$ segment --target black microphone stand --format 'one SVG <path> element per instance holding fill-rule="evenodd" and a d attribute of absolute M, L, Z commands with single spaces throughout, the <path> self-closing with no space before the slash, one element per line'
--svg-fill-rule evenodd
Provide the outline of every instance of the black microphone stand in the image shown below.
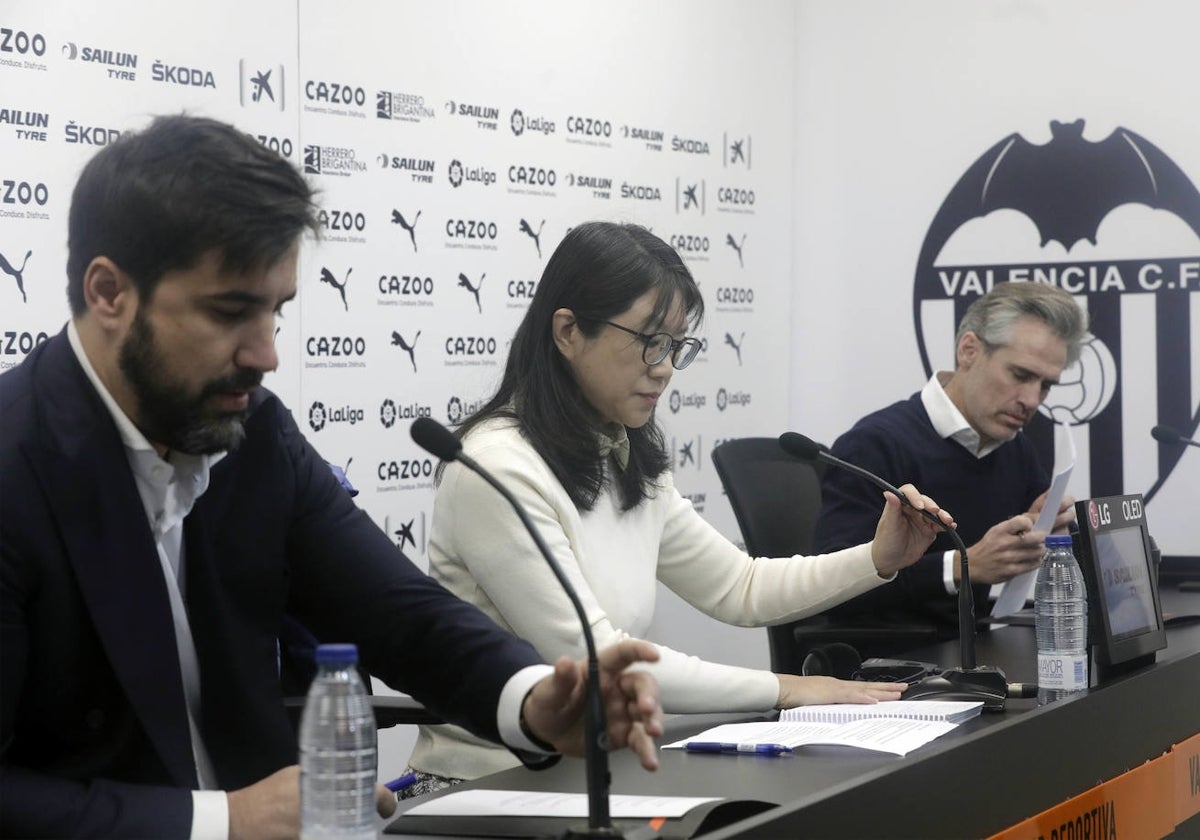
<path fill-rule="evenodd" d="M 601 701 L 599 664 L 593 636 L 584 608 L 573 587 L 524 509 L 510 491 L 485 469 L 463 453 L 461 442 L 439 423 L 428 418 L 418 418 L 410 428 L 411 437 L 419 445 L 443 461 L 458 461 L 488 483 L 509 503 L 567 595 L 580 621 L 586 646 L 588 679 L 585 691 L 585 760 L 588 802 L 588 825 L 568 828 L 563 836 L 567 838 L 619 838 L 625 835 L 611 824 L 609 804 L 610 776 L 607 755 L 607 729 L 605 712 Z"/>
<path fill-rule="evenodd" d="M 580 620 L 585 641 L 588 673 L 585 714 L 585 758 L 588 804 L 588 825 L 569 828 L 562 837 L 569 838 L 623 838 L 623 833 L 612 825 L 609 806 L 610 775 L 607 754 L 607 734 L 606 717 L 600 695 L 599 665 L 593 636 L 583 606 L 574 589 L 526 512 L 509 490 L 472 459 L 460 451 L 454 457 L 481 477 L 506 499 L 530 535 L 570 600 Z"/>
<path fill-rule="evenodd" d="M 931 521 L 950 537 L 960 555 L 960 580 L 958 596 L 960 667 L 942 670 L 940 674 L 927 676 L 911 686 L 906 694 L 933 699 L 939 697 L 982 701 L 984 711 L 1003 711 L 1009 689 L 1005 673 L 995 666 L 977 666 L 975 654 L 975 608 L 966 547 L 956 530 L 947 527 L 932 513 L 920 509 L 920 514 Z M 781 436 L 780 444 L 788 453 L 806 460 L 817 460 L 848 471 L 897 496 L 901 503 L 912 507 L 911 503 L 900 490 L 869 471 L 834 456 L 826 448 L 790 431 Z"/>

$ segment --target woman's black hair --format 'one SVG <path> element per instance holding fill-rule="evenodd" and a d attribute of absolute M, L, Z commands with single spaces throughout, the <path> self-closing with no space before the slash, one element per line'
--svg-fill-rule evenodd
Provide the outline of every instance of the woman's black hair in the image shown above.
<path fill-rule="evenodd" d="M 552 470 L 579 509 L 591 510 L 606 482 L 596 414 L 584 396 L 553 338 L 554 312 L 565 307 L 575 313 L 579 328 L 589 339 L 605 327 L 603 322 L 624 312 L 649 291 L 657 293 L 648 325 L 661 325 L 674 306 L 681 306 L 693 330 L 703 318 L 703 299 L 693 278 L 675 250 L 642 226 L 589 221 L 570 230 L 549 259 L 529 307 L 514 336 L 501 385 L 491 399 L 457 429 L 459 438 L 487 419 L 499 416 L 515 418 L 523 434 Z M 640 428 L 627 428 L 631 451 L 626 468 L 613 471 L 624 510 L 631 509 L 649 496 L 652 482 L 670 466 L 663 435 L 652 414 L 650 421 Z"/>

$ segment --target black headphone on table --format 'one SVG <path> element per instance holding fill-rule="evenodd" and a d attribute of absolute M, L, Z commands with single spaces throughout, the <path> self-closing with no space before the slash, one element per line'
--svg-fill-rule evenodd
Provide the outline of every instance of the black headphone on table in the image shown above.
<path fill-rule="evenodd" d="M 851 645 L 839 641 L 813 647 L 802 661 L 801 676 L 830 676 L 841 679 L 880 682 L 903 682 L 912 685 L 927 676 L 939 673 L 941 669 L 933 663 L 887 659 L 868 659 L 865 664 L 858 651 Z"/>

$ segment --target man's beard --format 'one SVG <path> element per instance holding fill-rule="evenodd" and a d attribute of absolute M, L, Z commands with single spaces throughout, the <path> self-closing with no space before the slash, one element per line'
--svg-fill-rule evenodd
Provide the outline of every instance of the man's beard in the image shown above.
<path fill-rule="evenodd" d="M 205 406 L 208 398 L 216 394 L 252 389 L 261 383 L 262 373 L 256 370 L 242 369 L 231 376 L 207 383 L 195 397 L 163 369 L 163 354 L 157 349 L 154 332 L 148 320 L 139 310 L 119 354 L 119 366 L 131 385 L 138 403 L 138 426 L 149 441 L 192 455 L 211 454 L 236 448 L 245 436 L 244 421 L 249 411 L 219 412 Z"/>

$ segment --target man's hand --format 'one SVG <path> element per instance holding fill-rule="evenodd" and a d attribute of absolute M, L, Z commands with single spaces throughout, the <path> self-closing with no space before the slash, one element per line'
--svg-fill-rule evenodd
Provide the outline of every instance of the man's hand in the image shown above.
<path fill-rule="evenodd" d="M 298 837 L 300 827 L 299 788 L 299 765 L 291 765 L 247 787 L 228 793 L 229 827 L 229 840 L 252 840 L 256 838 L 271 840 Z"/>
<path fill-rule="evenodd" d="M 1059 506 L 1055 521 L 1051 529 L 1052 534 L 1069 534 L 1069 525 L 1076 519 L 1074 510 L 1075 498 L 1065 493 Z M 1036 522 L 1044 506 L 1049 490 L 1040 495 L 1033 503 L 1027 514 L 1032 522 Z"/>
<path fill-rule="evenodd" d="M 299 765 L 291 765 L 247 787 L 228 793 L 229 829 L 229 840 L 280 840 L 299 837 L 300 827 L 300 804 Z M 376 785 L 376 805 L 379 816 L 388 817 L 396 810 L 396 796 L 383 785 Z"/>
<path fill-rule="evenodd" d="M 647 672 L 626 670 L 628 666 L 638 661 L 651 662 L 659 658 L 657 647 L 648 642 L 630 639 L 598 651 L 601 685 L 601 700 L 606 714 L 609 749 L 620 749 L 628 746 L 638 755 L 643 767 L 651 771 L 658 766 L 657 750 L 653 738 L 663 733 L 663 722 L 657 684 Z M 587 666 L 585 659 L 574 661 L 562 656 L 555 664 L 554 674 L 538 682 L 525 698 L 522 709 L 525 722 L 536 737 L 551 744 L 562 754 L 579 757 L 585 754 L 584 719 Z"/>
<path fill-rule="evenodd" d="M 780 684 L 780 692 L 776 707 L 782 709 L 814 704 L 851 703 L 867 704 L 900 699 L 902 691 L 907 687 L 905 683 L 891 683 L 844 680 L 826 676 L 800 676 L 789 674 L 776 674 Z"/>
<path fill-rule="evenodd" d="M 1000 583 L 1038 567 L 1044 553 L 1045 532 L 1032 530 L 1036 516 L 1022 514 L 998 523 L 988 530 L 980 541 L 968 548 L 971 582 L 991 584 Z M 960 582 L 961 570 L 960 562 L 955 562 L 952 567 L 956 584 Z"/>
<path fill-rule="evenodd" d="M 920 559 L 941 529 L 921 514 L 921 509 L 930 512 L 948 527 L 956 527 L 953 517 L 946 511 L 940 509 L 932 499 L 919 493 L 913 485 L 906 484 L 899 488 L 913 506 L 904 505 L 894 494 L 887 492 L 883 493 L 886 503 L 885 508 L 880 518 L 872 545 L 872 559 L 880 575 L 886 577 Z"/>

